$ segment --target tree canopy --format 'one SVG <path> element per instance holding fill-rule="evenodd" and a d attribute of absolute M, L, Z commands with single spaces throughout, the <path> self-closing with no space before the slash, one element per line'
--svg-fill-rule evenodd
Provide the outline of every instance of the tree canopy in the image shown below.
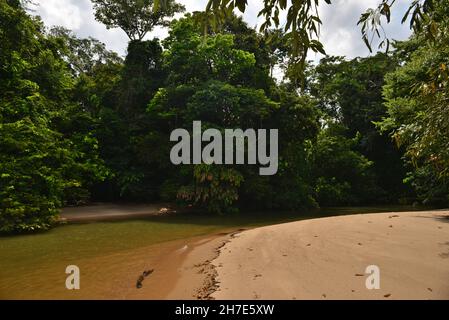
<path fill-rule="evenodd" d="M 19 2 L 1 0 L 0 5 L 0 66 L 0 232 L 20 232 L 35 231 L 49 228 L 54 223 L 58 208 L 69 203 L 79 203 L 89 198 L 89 188 L 95 182 L 105 178 L 107 171 L 97 153 L 98 143 L 92 132 L 93 122 L 89 114 L 83 111 L 72 97 L 75 82 L 65 62 L 59 54 L 60 44 L 55 38 L 45 35 L 40 21 L 31 17 L 24 11 Z"/>
<path fill-rule="evenodd" d="M 302 79 L 309 50 L 325 54 L 325 49 L 319 38 L 322 22 L 317 8 L 321 5 L 331 5 L 332 0 L 294 0 L 290 2 L 286 0 L 261 0 L 263 7 L 257 15 L 262 16 L 265 20 L 260 27 L 260 32 L 266 32 L 272 28 L 281 28 L 281 12 L 286 11 L 286 20 L 282 27 L 283 31 L 291 44 L 290 53 L 294 62 L 295 76 Z M 379 48 L 386 47 L 387 52 L 390 47 L 390 40 L 384 32 L 383 23 L 389 23 L 396 0 L 381 0 L 376 8 L 369 8 L 362 14 L 358 23 L 361 27 L 361 37 L 371 52 L 375 36 L 380 39 Z M 432 38 L 439 28 L 438 19 L 434 19 L 434 3 L 443 3 L 443 0 L 410 0 L 410 6 L 403 16 L 402 24 L 409 20 L 411 29 L 415 31 L 426 30 L 426 36 Z M 248 9 L 248 0 L 209 0 L 206 9 L 206 22 L 215 25 L 219 24 L 236 9 L 243 13 Z M 159 1 L 164 4 L 164 0 Z M 385 21 L 381 22 L 383 17 Z"/>
<path fill-rule="evenodd" d="M 141 40 L 157 26 L 168 26 L 169 22 L 167 18 L 171 18 L 177 13 L 183 12 L 185 10 L 184 6 L 178 3 L 174 0 L 164 0 L 164 6 L 156 10 L 154 6 L 154 0 L 92 0 L 94 7 L 96 19 L 104 24 L 108 28 L 120 28 L 126 33 L 130 40 Z"/>

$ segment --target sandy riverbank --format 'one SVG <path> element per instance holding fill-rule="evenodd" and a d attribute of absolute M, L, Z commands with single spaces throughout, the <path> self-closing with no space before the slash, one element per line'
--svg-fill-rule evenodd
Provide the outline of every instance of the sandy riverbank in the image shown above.
<path fill-rule="evenodd" d="M 449 299 L 449 210 L 435 211 L 353 215 L 301 221 L 249 230 L 230 236 L 217 237 L 197 244 L 186 257 L 178 272 L 178 280 L 167 298 L 178 299 L 206 298 L 225 299 Z M 368 290 L 365 285 L 366 277 L 365 270 L 370 264 L 380 267 L 380 290 Z"/>

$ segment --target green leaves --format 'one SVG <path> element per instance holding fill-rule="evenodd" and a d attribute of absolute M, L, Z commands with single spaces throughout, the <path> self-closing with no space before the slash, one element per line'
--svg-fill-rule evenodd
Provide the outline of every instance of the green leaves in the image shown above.
<path fill-rule="evenodd" d="M 314 164 L 313 173 L 315 177 L 315 188 L 316 198 L 319 203 L 324 206 L 347 205 L 353 205 L 373 201 L 378 195 L 374 181 L 372 169 L 373 163 L 356 151 L 354 147 L 357 143 L 358 137 L 351 139 L 347 138 L 345 134 L 345 128 L 341 125 L 330 123 L 326 129 L 322 130 L 315 145 L 313 147 L 313 162 Z"/>
<path fill-rule="evenodd" d="M 294 0 L 290 2 L 286 0 L 261 0 L 263 7 L 258 13 L 258 17 L 264 17 L 265 21 L 260 25 L 260 32 L 266 32 L 271 29 L 280 27 L 280 12 L 286 10 L 286 20 L 283 29 L 291 43 L 290 54 L 295 65 L 292 69 L 296 78 L 304 82 L 305 61 L 309 50 L 325 54 L 325 49 L 319 40 L 320 27 L 322 23 L 318 13 L 318 6 L 323 3 L 331 5 L 331 0 Z M 391 20 L 392 14 L 392 8 L 397 0 L 380 0 L 379 5 L 373 9 L 369 8 L 361 16 L 357 24 L 361 26 L 362 39 L 369 50 L 373 51 L 374 40 L 379 39 L 378 49 L 385 48 L 387 53 L 390 48 L 390 41 L 382 25 L 382 17 L 388 24 Z M 427 38 L 430 39 L 434 37 L 438 29 L 437 20 L 432 14 L 435 3 L 439 3 L 443 1 L 421 0 L 411 0 L 411 3 L 402 20 L 402 24 L 410 17 L 410 28 L 416 32 L 427 26 Z M 208 17 L 206 23 L 211 23 L 215 26 L 226 19 L 236 7 L 241 13 L 247 10 L 248 4 L 246 0 L 209 0 L 205 10 Z"/>
<path fill-rule="evenodd" d="M 244 13 L 246 9 L 247 4 L 247 0 L 235 0 L 233 6 L 234 7 L 238 8 L 240 11 L 240 12 Z"/>
<path fill-rule="evenodd" d="M 131 40 L 143 40 L 146 34 L 150 32 L 157 26 L 168 26 L 169 20 L 176 14 L 185 10 L 184 6 L 178 3 L 174 0 L 92 0 L 94 7 L 96 19 L 105 25 L 108 29 L 113 28 L 121 28 Z"/>
<path fill-rule="evenodd" d="M 307 99 L 300 100 L 293 91 L 276 85 L 269 75 L 271 60 L 271 47 L 267 47 L 264 38 L 235 17 L 225 21 L 219 28 L 220 33 L 211 31 L 206 38 L 202 38 L 202 31 L 198 23 L 197 15 L 188 15 L 172 24 L 169 37 L 164 41 L 164 64 L 168 77 L 164 87 L 158 90 L 148 107 L 149 114 L 159 131 L 169 136 L 171 130 L 178 128 L 192 129 L 192 120 L 201 120 L 205 128 L 215 128 L 219 130 L 234 128 L 249 129 L 280 128 L 284 145 L 282 157 L 282 172 L 278 176 L 267 178 L 260 178 L 258 169 L 253 165 L 193 166 L 170 167 L 160 174 L 165 178 L 161 191 L 164 197 L 176 195 L 177 200 L 214 213 L 224 213 L 235 212 L 240 206 L 256 207 L 299 208 L 314 204 L 306 178 L 305 163 L 304 140 L 314 138 L 318 130 L 317 115 Z M 272 43 L 274 49 L 285 41 L 274 39 Z"/>
<path fill-rule="evenodd" d="M 449 151 L 449 120 L 448 116 L 449 112 L 448 101 L 449 84 L 447 70 L 449 52 L 447 44 L 449 40 L 446 31 L 449 27 L 447 18 L 449 10 L 446 4 L 442 2 L 434 2 L 433 11 L 418 2 L 413 4 L 420 6 L 421 14 L 417 12 L 415 17 L 429 15 L 428 28 L 434 28 L 435 37 L 429 38 L 429 29 L 423 28 L 411 39 L 407 42 L 398 44 L 397 57 L 407 57 L 401 61 L 402 67 L 387 76 L 384 91 L 388 112 L 388 116 L 377 124 L 380 129 L 390 134 L 399 146 L 405 149 L 407 159 L 413 169 L 409 174 L 407 181 L 413 185 L 421 199 L 426 202 L 440 202 L 448 200 L 449 188 Z M 433 27 L 432 20 L 437 24 Z"/>
<path fill-rule="evenodd" d="M 371 53 L 373 50 L 372 46 L 375 38 L 379 39 L 378 49 L 385 47 L 388 53 L 390 46 L 390 39 L 388 38 L 382 25 L 382 18 L 385 18 L 386 22 L 390 24 L 391 18 L 391 10 L 396 1 L 397 0 L 381 0 L 379 4 L 376 8 L 369 8 L 361 16 L 357 24 L 361 26 L 362 38 Z M 435 19 L 433 16 L 434 2 L 438 3 L 442 1 L 422 0 L 412 0 L 400 23 L 404 23 L 410 18 L 410 28 L 416 33 L 421 31 L 425 25 L 430 26 L 426 35 L 426 39 L 432 39 L 437 31 L 437 24 Z"/>
<path fill-rule="evenodd" d="M 258 13 L 258 17 L 264 17 L 265 21 L 260 25 L 260 32 L 266 33 L 273 28 L 279 28 L 281 23 L 280 18 L 280 14 L 282 10 L 287 10 L 286 22 L 283 28 L 291 42 L 290 51 L 295 68 L 298 71 L 294 74 L 297 79 L 304 80 L 305 60 L 310 50 L 325 54 L 324 45 L 318 40 L 320 27 L 322 23 L 318 14 L 318 0 L 293 0 L 288 8 L 287 0 L 263 0 L 264 6 L 262 10 Z M 247 8 L 247 0 L 209 0 L 206 10 L 207 14 L 213 13 L 213 17 L 214 21 L 223 22 L 234 8 L 238 8 L 243 13 Z M 330 4 L 331 0 L 324 0 L 325 4 Z"/>
<path fill-rule="evenodd" d="M 196 165 L 193 170 L 194 184 L 180 189 L 178 193 L 178 198 L 206 208 L 209 212 L 217 214 L 233 213 L 238 210 L 233 206 L 239 198 L 239 194 L 238 190 L 244 179 L 241 173 L 235 169 L 214 165 Z"/>
<path fill-rule="evenodd" d="M 89 195 L 87 189 L 92 183 L 103 179 L 107 172 L 97 154 L 97 140 L 88 132 L 92 124 L 89 117 L 71 97 L 74 81 L 63 59 L 59 54 L 64 49 L 59 41 L 42 33 L 40 22 L 32 18 L 20 7 L 12 8 L 4 1 L 0 1 L 0 17 L 1 25 L 0 40 L 3 46 L 0 54 L 0 233 L 27 232 L 43 230 L 47 229 L 57 222 L 58 209 L 68 201 L 75 203 L 86 200 Z"/>

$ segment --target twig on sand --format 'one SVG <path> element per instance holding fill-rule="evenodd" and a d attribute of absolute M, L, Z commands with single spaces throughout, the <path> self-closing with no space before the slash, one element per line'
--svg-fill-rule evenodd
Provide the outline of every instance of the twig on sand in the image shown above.
<path fill-rule="evenodd" d="M 152 274 L 154 271 L 154 269 L 150 269 L 152 270 L 147 270 L 142 273 L 138 278 L 137 282 L 136 283 L 136 288 L 141 289 L 143 285 L 143 280 L 144 282 L 145 278 Z"/>

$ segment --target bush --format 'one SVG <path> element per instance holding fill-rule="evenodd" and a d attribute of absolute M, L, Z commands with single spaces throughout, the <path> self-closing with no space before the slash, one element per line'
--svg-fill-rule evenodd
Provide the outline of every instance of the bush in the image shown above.
<path fill-rule="evenodd" d="M 204 208 L 209 212 L 219 214 L 232 213 L 238 211 L 234 204 L 239 198 L 239 194 L 238 190 L 243 180 L 243 176 L 236 170 L 222 166 L 204 165 L 196 165 L 194 169 L 194 181 L 193 185 L 185 186 L 180 189 L 178 193 L 178 198 L 193 203 L 198 206 Z"/>

